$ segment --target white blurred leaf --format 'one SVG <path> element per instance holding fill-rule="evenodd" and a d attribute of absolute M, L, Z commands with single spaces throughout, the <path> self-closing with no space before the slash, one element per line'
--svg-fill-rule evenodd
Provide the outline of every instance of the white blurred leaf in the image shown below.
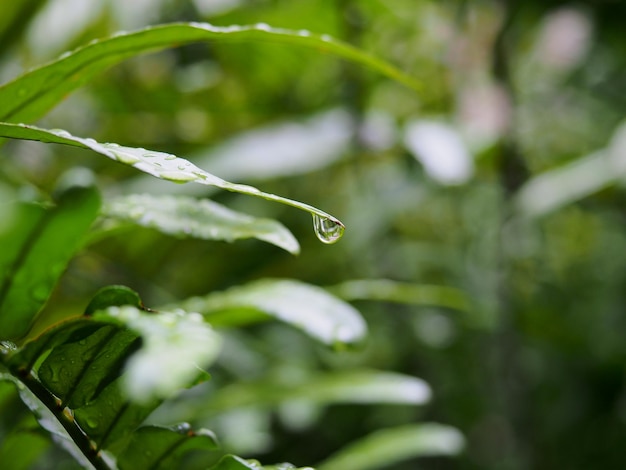
<path fill-rule="evenodd" d="M 420 405 L 429 401 L 431 397 L 431 390 L 428 384 L 419 378 L 397 373 L 368 370 L 352 370 L 312 375 L 299 380 L 291 380 L 283 382 L 274 380 L 251 383 L 236 383 L 219 391 L 212 397 L 208 407 L 213 411 L 218 411 L 251 406 L 274 406 L 292 401 L 305 402 L 318 405 L 325 405 L 341 403 L 364 404 L 403 404 Z"/>
<path fill-rule="evenodd" d="M 474 170 L 473 160 L 460 136 L 452 127 L 439 122 L 422 120 L 408 123 L 405 130 L 405 144 L 408 149 L 423 166 L 426 173 L 439 183 L 447 185 L 456 185 L 465 183 L 473 176 Z"/>
<path fill-rule="evenodd" d="M 543 215 L 589 196 L 605 188 L 624 180 L 626 173 L 626 122 L 623 122 L 615 131 L 608 146 L 602 149 L 535 176 L 525 183 L 516 195 L 515 202 L 517 208 L 522 214 L 535 217 Z"/>
<path fill-rule="evenodd" d="M 126 363 L 126 373 L 123 377 L 125 388 L 131 398 L 140 402 L 145 402 L 155 397 L 167 398 L 188 385 L 199 375 L 199 368 L 205 368 L 216 359 L 221 345 L 220 338 L 199 314 L 180 311 L 146 313 L 135 307 L 125 306 L 121 307 L 111 307 L 96 316 L 103 315 L 118 321 L 140 334 L 143 340 L 142 347 Z"/>
<path fill-rule="evenodd" d="M 201 312 L 209 322 L 217 326 L 257 322 L 274 317 L 304 331 L 312 337 L 328 344 L 345 343 L 352 343 L 360 340 L 365 336 L 367 328 L 365 322 L 357 310 L 347 303 L 333 296 L 323 289 L 307 284 L 291 280 L 260 280 L 249 284 L 232 288 L 223 292 L 212 293 L 204 297 L 192 298 L 179 304 L 182 309 Z"/>
<path fill-rule="evenodd" d="M 434 423 L 424 423 L 380 430 L 350 444 L 316 466 L 317 470 L 370 470 L 388 468 L 394 463 L 413 458 L 425 456 L 452 456 L 458 454 L 464 448 L 464 438 L 458 430 L 452 427 Z"/>
<path fill-rule="evenodd" d="M 229 179 L 248 180 L 258 180 L 302 174 L 323 168 L 338 160 L 348 148 L 352 134 L 352 124 L 348 113 L 341 109 L 335 109 L 314 116 L 303 122 L 288 121 L 245 132 L 233 137 L 220 146 L 205 153 L 194 156 L 194 161 Z"/>
<path fill-rule="evenodd" d="M 113 199 L 106 203 L 102 211 L 107 217 L 130 222 L 146 227 L 150 227 L 171 235 L 207 239 L 232 241 L 237 239 L 256 238 L 278 246 L 294 254 L 299 253 L 299 244 L 290 231 L 277 221 L 269 219 L 256 218 L 230 209 L 207 199 L 199 200 L 181 196 L 130 195 Z"/>

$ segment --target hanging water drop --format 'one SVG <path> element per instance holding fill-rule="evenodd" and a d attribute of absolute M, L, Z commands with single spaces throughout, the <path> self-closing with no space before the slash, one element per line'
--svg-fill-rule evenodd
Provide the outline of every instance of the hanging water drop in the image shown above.
<path fill-rule="evenodd" d="M 343 235 L 345 227 L 340 221 L 327 217 L 322 217 L 314 213 L 313 218 L 313 224 L 316 235 L 320 241 L 326 244 L 332 244 L 338 241 Z"/>

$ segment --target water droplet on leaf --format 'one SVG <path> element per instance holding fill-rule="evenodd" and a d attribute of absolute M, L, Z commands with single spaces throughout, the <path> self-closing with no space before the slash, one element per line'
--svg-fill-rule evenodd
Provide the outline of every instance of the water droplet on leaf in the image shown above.
<path fill-rule="evenodd" d="M 313 218 L 313 222 L 315 233 L 319 240 L 326 244 L 332 244 L 338 241 L 343 235 L 345 227 L 340 221 L 326 217 L 322 217 L 314 213 Z"/>
<path fill-rule="evenodd" d="M 125 152 L 117 151 L 118 152 L 113 152 L 114 155 L 117 160 L 122 163 L 130 165 L 134 164 L 140 161 L 140 158 Z"/>
<path fill-rule="evenodd" d="M 33 294 L 34 299 L 40 302 L 44 302 L 48 298 L 51 289 L 49 284 L 45 282 L 44 282 L 35 287 L 32 294 Z"/>
<path fill-rule="evenodd" d="M 93 417 L 89 417 L 86 421 L 87 426 L 92 429 L 96 429 L 99 425 L 99 421 Z"/>
<path fill-rule="evenodd" d="M 60 129 L 52 129 L 50 132 L 60 137 L 68 138 L 72 137 L 70 133 L 68 131 Z"/>
<path fill-rule="evenodd" d="M 167 171 L 163 171 L 158 175 L 162 178 L 173 182 L 180 183 L 184 183 L 190 181 L 197 180 L 197 175 L 185 172 Z"/>

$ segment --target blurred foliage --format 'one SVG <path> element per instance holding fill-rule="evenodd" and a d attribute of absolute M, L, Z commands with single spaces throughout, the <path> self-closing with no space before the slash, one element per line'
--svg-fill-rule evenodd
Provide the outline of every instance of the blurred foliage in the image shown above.
<path fill-rule="evenodd" d="M 301 400 L 208 412 L 191 424 L 212 428 L 233 451 L 269 462 L 288 461 L 301 466 L 323 461 L 353 441 L 380 430 L 429 420 L 457 427 L 467 439 L 464 453 L 455 459 L 434 456 L 396 463 L 386 468 L 488 469 L 619 468 L 625 464 L 620 442 L 626 431 L 625 344 L 626 250 L 624 177 L 626 169 L 624 2 L 433 0 L 168 0 L 128 2 L 123 0 L 54 0 L 13 2 L 0 22 L 0 80 L 4 82 L 87 41 L 119 31 L 170 21 L 207 21 L 220 26 L 260 23 L 330 34 L 390 61 L 423 84 L 420 94 L 366 69 L 313 50 L 280 44 L 201 43 L 137 57 L 112 68 L 72 94 L 37 124 L 124 145 L 157 149 L 186 157 L 206 170 L 326 209 L 340 217 L 347 228 L 341 243 L 325 247 L 314 237 L 309 215 L 240 195 L 147 181 L 131 169 L 103 159 L 85 158 L 83 150 L 12 141 L 1 147 L 0 194 L 47 195 L 67 169 L 89 165 L 106 197 L 138 192 L 193 193 L 259 217 L 280 219 L 302 244 L 298 258 L 256 240 L 227 243 L 174 238 L 143 228 L 95 242 L 73 260 L 34 331 L 75 310 L 80 312 L 102 285 L 125 284 L 140 292 L 148 305 L 161 305 L 223 289 L 263 277 L 293 278 L 325 287 L 356 279 L 383 279 L 448 289 L 452 298 L 432 304 L 374 291 L 346 294 L 368 321 L 369 337 L 361 347 L 332 353 L 283 324 L 265 323 L 224 332 L 224 347 L 208 381 L 158 409 L 153 422 L 170 423 L 193 414 L 200 397 L 232 383 L 306 383 L 322 371 L 387 370 L 424 378 L 433 390 L 433 401 L 426 406 L 334 403 L 324 407 Z M 17 432 L 26 434 L 46 460 L 65 465 L 57 450 L 47 446 L 11 393 L 0 383 L 1 439 L 12 446 Z M 462 292 L 463 309 L 452 308 Z"/>

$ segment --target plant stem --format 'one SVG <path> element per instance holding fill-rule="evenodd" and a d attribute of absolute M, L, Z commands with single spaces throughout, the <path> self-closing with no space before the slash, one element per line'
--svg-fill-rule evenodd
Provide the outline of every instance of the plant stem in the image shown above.
<path fill-rule="evenodd" d="M 100 453 L 93 448 L 91 441 L 78 425 L 74 419 L 64 413 L 64 408 L 60 406 L 55 398 L 30 372 L 24 373 L 19 366 L 8 364 L 7 356 L 0 354 L 0 361 L 9 371 L 15 380 L 21 383 L 51 412 L 54 417 L 67 433 L 75 445 L 96 470 L 112 470 L 110 466 L 105 462 Z"/>

